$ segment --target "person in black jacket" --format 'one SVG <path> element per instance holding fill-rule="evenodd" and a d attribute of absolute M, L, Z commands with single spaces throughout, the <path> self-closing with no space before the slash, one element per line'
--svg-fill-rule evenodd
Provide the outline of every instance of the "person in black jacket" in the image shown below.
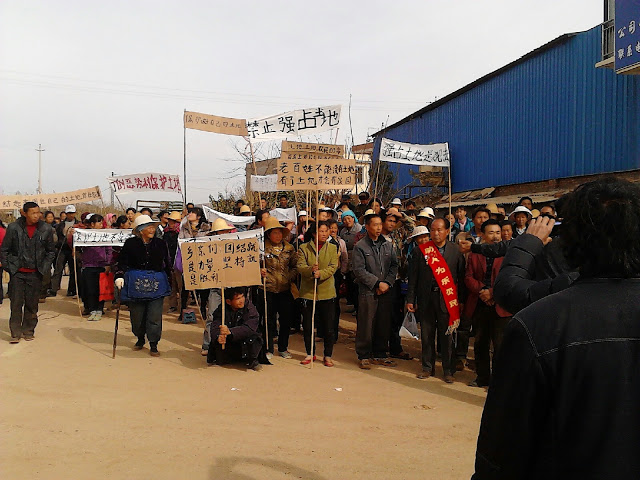
<path fill-rule="evenodd" d="M 640 457 L 636 454 L 640 441 L 640 380 L 637 373 L 640 368 L 640 198 L 640 186 L 618 179 L 606 178 L 579 186 L 564 203 L 561 233 L 564 253 L 570 267 L 579 268 L 580 278 L 568 288 L 535 302 L 515 315 L 505 330 L 502 348 L 498 355 L 484 410 L 478 439 L 474 479 L 565 479 L 638 478 L 640 474 Z"/>
<path fill-rule="evenodd" d="M 11 304 L 10 328 L 11 334 L 10 343 L 18 343 L 20 339 L 33 340 L 35 328 L 37 324 L 38 301 L 42 285 L 43 276 L 49 272 L 55 255 L 55 249 L 52 227 L 40 219 L 40 208 L 35 202 L 26 202 L 23 207 L 23 216 L 8 226 L 0 251 L 0 264 L 9 272 L 10 280 L 8 292 Z"/>
<path fill-rule="evenodd" d="M 245 361 L 249 369 L 257 371 L 261 370 L 261 365 L 257 359 L 262 347 L 262 338 L 259 332 L 259 315 L 254 305 L 245 297 L 245 289 L 240 287 L 225 289 L 225 305 L 221 304 L 214 312 L 211 327 L 211 337 L 212 341 L 207 354 L 207 364 L 223 365 L 232 361 Z M 225 312 L 224 324 L 222 324 L 222 308 Z"/>
<path fill-rule="evenodd" d="M 133 226 L 133 232 L 135 236 L 126 240 L 118 256 L 118 265 L 115 277 L 115 286 L 121 290 L 124 285 L 124 275 L 129 270 L 149 270 L 157 272 L 164 272 L 167 276 L 167 284 L 172 271 L 172 267 L 167 246 L 163 240 L 155 236 L 158 222 L 152 220 L 148 215 L 141 215 L 135 219 Z M 157 345 L 162 335 L 162 319 L 163 297 L 148 300 L 137 300 L 128 302 L 132 331 L 138 340 L 134 346 L 134 350 L 141 350 L 145 344 L 145 336 L 150 342 L 150 355 L 155 357 L 159 356 Z"/>

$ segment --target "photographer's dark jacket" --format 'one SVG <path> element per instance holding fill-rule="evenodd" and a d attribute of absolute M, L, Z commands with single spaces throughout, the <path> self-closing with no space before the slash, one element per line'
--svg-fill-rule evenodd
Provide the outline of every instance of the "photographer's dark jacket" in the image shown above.
<path fill-rule="evenodd" d="M 474 480 L 495 479 L 623 479 L 638 478 L 640 471 L 640 456 L 637 452 L 640 439 L 640 304 L 640 279 L 581 279 L 570 287 L 540 300 L 516 314 L 505 330 L 503 343 L 497 358 L 482 418 L 478 442 Z"/>

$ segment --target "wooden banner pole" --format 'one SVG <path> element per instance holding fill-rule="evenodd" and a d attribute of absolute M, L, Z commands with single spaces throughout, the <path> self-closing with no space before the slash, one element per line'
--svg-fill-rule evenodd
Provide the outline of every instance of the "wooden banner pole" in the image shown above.
<path fill-rule="evenodd" d="M 312 355 L 311 368 L 313 368 L 313 358 L 315 350 L 315 316 L 317 299 L 318 279 L 314 274 L 314 292 L 312 312 L 311 327 L 311 345 Z M 316 237 L 315 241 L 316 245 L 316 262 L 319 270 L 319 236 L 318 232 L 319 228 L 319 193 L 316 189 Z"/>
<path fill-rule="evenodd" d="M 226 309 L 225 294 L 225 288 L 223 287 L 222 286 L 221 291 L 221 325 L 224 326 L 225 324 L 225 313 Z M 226 344 L 226 336 L 225 338 L 225 342 L 221 346 L 222 350 L 225 350 Z"/>
<path fill-rule="evenodd" d="M 185 207 L 187 203 L 187 173 L 186 150 L 186 126 L 184 126 L 183 131 L 184 129 L 183 136 L 183 189 L 184 187 L 183 195 Z M 184 111 L 186 115 L 186 108 Z"/>
<path fill-rule="evenodd" d="M 80 296 L 78 286 L 78 275 L 76 259 L 76 248 L 74 244 L 73 251 L 73 257 L 74 261 L 73 265 L 74 271 L 74 275 L 76 290 L 76 297 L 80 316 L 82 319 L 82 311 L 80 303 Z"/>

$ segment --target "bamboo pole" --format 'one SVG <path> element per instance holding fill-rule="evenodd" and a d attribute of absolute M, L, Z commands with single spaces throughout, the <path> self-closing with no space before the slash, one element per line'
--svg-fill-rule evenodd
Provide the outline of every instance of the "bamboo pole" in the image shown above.
<path fill-rule="evenodd" d="M 224 326 L 225 324 L 225 313 L 226 309 L 225 294 L 225 289 L 223 286 L 221 289 L 221 308 L 222 306 L 221 315 L 221 325 Z M 226 336 L 225 338 L 225 342 L 221 346 L 222 350 L 224 350 L 226 346 Z"/>
<path fill-rule="evenodd" d="M 82 311 L 80 303 L 80 298 L 78 286 L 78 275 L 76 259 L 76 248 L 74 244 L 73 251 L 73 256 L 74 262 L 73 266 L 74 270 L 74 275 L 76 290 L 76 296 L 79 313 L 80 317 L 82 317 Z"/>
<path fill-rule="evenodd" d="M 311 370 L 313 367 L 313 361 L 315 346 L 315 316 L 317 299 L 318 279 L 314 274 L 314 292 L 312 312 L 311 327 L 311 353 L 312 357 L 311 366 Z M 319 229 L 319 194 L 317 189 L 316 192 L 316 237 L 315 241 L 316 245 L 316 262 L 319 270 L 319 237 L 318 233 Z"/>

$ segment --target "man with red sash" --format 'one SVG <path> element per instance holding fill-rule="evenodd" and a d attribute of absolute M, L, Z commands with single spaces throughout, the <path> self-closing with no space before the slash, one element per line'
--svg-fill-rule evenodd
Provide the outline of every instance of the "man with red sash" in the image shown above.
<path fill-rule="evenodd" d="M 418 237 L 408 262 L 408 277 L 407 310 L 414 313 L 421 326 L 422 358 L 422 370 L 416 377 L 423 379 L 435 374 L 435 335 L 437 331 L 441 353 L 444 378 L 444 382 L 453 383 L 454 367 L 452 357 L 452 333 L 459 324 L 465 289 L 464 285 L 465 261 L 457 246 L 449 241 L 450 222 L 446 219 L 438 218 L 431 223 L 431 241 Z"/>

